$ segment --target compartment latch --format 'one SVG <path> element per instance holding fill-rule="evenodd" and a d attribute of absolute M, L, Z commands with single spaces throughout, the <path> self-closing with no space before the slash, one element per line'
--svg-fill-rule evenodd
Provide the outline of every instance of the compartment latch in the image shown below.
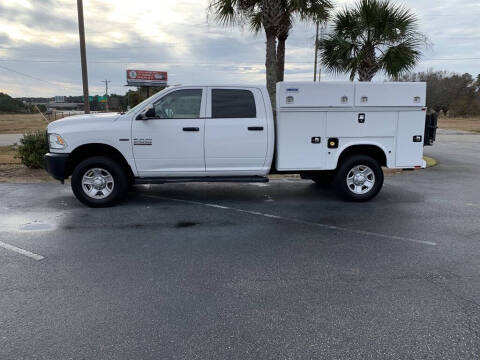
<path fill-rule="evenodd" d="M 360 113 L 359 115 L 358 113 L 358 122 L 361 124 L 365 123 L 365 118 L 366 118 L 364 113 Z"/>

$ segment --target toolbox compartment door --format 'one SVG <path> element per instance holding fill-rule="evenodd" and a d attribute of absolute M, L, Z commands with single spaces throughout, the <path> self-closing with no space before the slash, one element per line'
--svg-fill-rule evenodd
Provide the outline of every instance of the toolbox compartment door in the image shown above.
<path fill-rule="evenodd" d="M 382 83 L 360 82 L 355 84 L 355 107 L 424 107 L 426 102 L 426 83 L 415 82 L 393 83 Z"/>
<path fill-rule="evenodd" d="M 277 83 L 277 106 L 280 108 L 311 108 L 334 107 L 352 107 L 354 103 L 354 83 L 337 82 L 333 83 L 326 82 L 322 83 L 316 82 L 310 83 Z"/>
<path fill-rule="evenodd" d="M 410 168 L 422 166 L 423 162 L 423 141 L 415 141 L 414 137 L 423 136 L 425 123 L 425 112 L 421 111 L 403 111 L 399 113 L 397 132 L 396 157 L 396 167 Z"/>

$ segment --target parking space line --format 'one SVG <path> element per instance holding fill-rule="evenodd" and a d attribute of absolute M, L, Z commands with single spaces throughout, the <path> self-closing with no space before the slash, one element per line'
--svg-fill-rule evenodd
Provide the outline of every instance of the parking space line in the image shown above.
<path fill-rule="evenodd" d="M 21 254 L 37 261 L 43 260 L 45 258 L 42 256 L 34 253 L 17 247 L 0 241 L 0 247 L 1 247 L 8 250 Z"/>
<path fill-rule="evenodd" d="M 399 236 L 385 234 L 368 231 L 351 229 L 343 227 L 325 224 L 287 217 L 254 211 L 225 206 L 216 204 L 199 202 L 198 201 L 186 200 L 173 198 L 154 195 L 143 195 L 144 197 L 191 204 L 232 211 L 258 216 L 301 224 L 318 227 L 329 230 L 347 232 L 359 235 L 367 236 L 371 236 L 393 240 L 397 240 L 416 243 L 424 245 L 435 246 L 438 244 L 430 241 L 421 240 Z"/>

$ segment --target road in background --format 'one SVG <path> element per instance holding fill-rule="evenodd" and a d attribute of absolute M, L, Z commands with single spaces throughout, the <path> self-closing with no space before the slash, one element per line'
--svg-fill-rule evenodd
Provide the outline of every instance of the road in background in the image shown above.
<path fill-rule="evenodd" d="M 434 147 L 426 148 L 426 155 L 436 158 L 440 165 L 428 169 L 387 177 L 383 191 L 374 201 L 362 204 L 341 202 L 335 195 L 305 180 L 277 180 L 267 184 L 183 184 L 139 187 L 121 206 L 108 209 L 87 209 L 77 202 L 68 187 L 55 183 L 27 185 L 0 185 L 0 241 L 17 249 L 0 248 L 0 359 L 30 358 L 39 359 L 94 358 L 101 359 L 348 359 L 427 358 L 475 359 L 480 352 L 480 191 L 480 135 L 446 134 L 439 136 Z"/>
<path fill-rule="evenodd" d="M 20 139 L 22 138 L 23 134 L 0 134 L 0 146 L 10 146 L 16 144 L 14 143 L 19 143 Z"/>

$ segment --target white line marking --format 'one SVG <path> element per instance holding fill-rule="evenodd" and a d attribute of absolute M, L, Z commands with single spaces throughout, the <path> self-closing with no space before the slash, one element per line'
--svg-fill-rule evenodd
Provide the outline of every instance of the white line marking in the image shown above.
<path fill-rule="evenodd" d="M 348 232 L 360 235 L 372 236 L 394 240 L 398 240 L 433 246 L 438 244 L 434 242 L 421 240 L 404 237 L 373 232 L 353 229 L 308 221 L 294 218 L 291 218 L 270 214 L 224 206 L 214 204 L 188 200 L 178 199 L 153 195 L 143 195 L 144 197 L 164 200 L 204 206 L 250 214 L 251 215 L 261 216 L 274 219 L 292 222 L 300 224 L 309 225 L 331 230 Z"/>
<path fill-rule="evenodd" d="M 467 206 L 478 207 L 480 207 L 480 206 L 474 203 L 466 203 Z"/>
<path fill-rule="evenodd" d="M 23 255 L 33 259 L 37 261 L 43 260 L 45 258 L 42 256 L 31 252 L 14 246 L 0 241 L 0 247 Z"/>

